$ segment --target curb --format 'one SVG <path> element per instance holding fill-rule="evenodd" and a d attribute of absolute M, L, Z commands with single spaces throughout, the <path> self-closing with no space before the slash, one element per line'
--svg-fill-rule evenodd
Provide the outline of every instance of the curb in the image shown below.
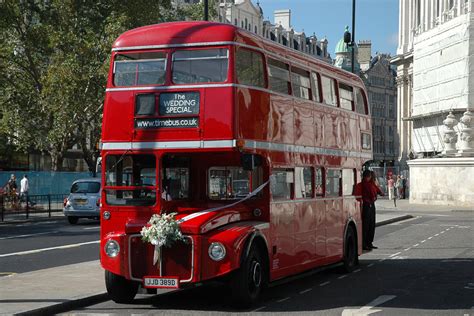
<path fill-rule="evenodd" d="M 25 315 L 29 316 L 44 315 L 51 315 L 69 311 L 70 310 L 88 306 L 107 301 L 109 297 L 107 293 L 102 293 L 80 298 L 74 299 L 64 302 L 27 311 L 13 314 L 14 315 L 19 315 L 23 316 Z"/>
<path fill-rule="evenodd" d="M 409 219 L 413 218 L 413 216 L 411 215 L 405 215 L 397 217 L 382 221 L 378 222 L 377 222 L 375 226 L 377 227 L 393 223 Z"/>
<path fill-rule="evenodd" d="M 53 221 L 51 220 L 63 221 L 67 220 L 65 216 L 52 216 L 50 217 L 44 217 L 24 219 L 8 220 L 0 221 L 0 226 L 4 225 L 13 224 L 20 224 L 32 222 Z"/>

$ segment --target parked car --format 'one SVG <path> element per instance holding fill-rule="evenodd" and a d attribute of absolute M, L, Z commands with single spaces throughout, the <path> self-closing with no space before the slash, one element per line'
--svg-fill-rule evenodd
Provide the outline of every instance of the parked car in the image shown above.
<path fill-rule="evenodd" d="M 79 218 L 100 219 L 100 207 L 101 185 L 101 178 L 89 178 L 87 179 L 80 179 L 73 182 L 71 188 L 69 196 L 64 201 L 63 213 L 67 217 L 69 224 L 77 224 Z"/>

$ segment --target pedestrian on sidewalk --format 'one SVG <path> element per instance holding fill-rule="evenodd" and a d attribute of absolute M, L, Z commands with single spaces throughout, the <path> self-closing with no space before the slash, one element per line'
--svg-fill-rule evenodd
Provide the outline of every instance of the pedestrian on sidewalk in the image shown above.
<path fill-rule="evenodd" d="M 401 176 L 401 189 L 400 187 L 401 193 L 401 197 L 399 198 L 404 199 L 406 198 L 406 180 L 404 176 L 402 174 Z"/>
<path fill-rule="evenodd" d="M 375 173 L 369 170 L 365 170 L 362 175 L 363 177 L 362 182 L 358 183 L 355 188 L 355 195 L 361 196 L 362 204 L 362 217 L 363 239 L 363 249 L 366 250 L 377 249 L 377 247 L 373 245 L 373 242 L 375 233 L 376 215 L 375 202 L 377 198 L 377 194 L 383 196 L 384 194 L 376 184 L 375 181 Z"/>
<path fill-rule="evenodd" d="M 394 196 L 394 192 L 395 180 L 394 181 L 393 176 L 389 176 L 387 183 L 388 191 L 389 200 L 393 200 Z"/>
<path fill-rule="evenodd" d="M 20 182 L 20 201 L 22 202 L 24 201 L 28 206 L 28 199 L 29 183 L 27 175 L 25 174 Z"/>

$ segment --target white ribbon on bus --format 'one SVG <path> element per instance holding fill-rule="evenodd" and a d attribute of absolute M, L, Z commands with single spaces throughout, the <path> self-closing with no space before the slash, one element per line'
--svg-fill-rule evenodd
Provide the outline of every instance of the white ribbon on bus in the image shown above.
<path fill-rule="evenodd" d="M 270 180 L 268 180 L 253 191 L 243 198 L 230 204 L 223 206 L 212 208 L 194 213 L 191 214 L 184 217 L 179 220 L 178 219 L 178 223 L 182 223 L 184 222 L 200 216 L 211 212 L 218 211 L 232 207 L 241 203 L 251 198 L 259 193 L 268 184 Z"/>

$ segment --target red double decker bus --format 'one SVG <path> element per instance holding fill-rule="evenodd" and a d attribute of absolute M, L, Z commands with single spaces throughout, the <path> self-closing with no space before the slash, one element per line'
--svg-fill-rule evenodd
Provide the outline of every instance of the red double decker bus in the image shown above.
<path fill-rule="evenodd" d="M 104 183 L 101 212 L 101 264 L 105 270 L 107 291 L 115 302 L 127 302 L 133 299 L 139 286 L 147 288 L 185 288 L 211 280 L 221 280 L 229 283 L 235 300 L 248 304 L 254 302 L 268 283 L 315 267 L 342 262 L 349 271 L 357 265 L 362 249 L 362 238 L 360 206 L 352 194 L 354 184 L 359 180 L 361 165 L 371 158 L 371 124 L 364 85 L 358 77 L 308 55 L 267 40 L 232 25 L 204 22 L 176 22 L 143 27 L 123 33 L 114 43 L 105 99 L 102 134 L 102 179 Z M 158 263 L 153 263 L 154 247 L 141 240 L 140 232 L 152 214 L 175 212 L 187 242 L 179 242 L 169 248 L 162 247 Z"/>

